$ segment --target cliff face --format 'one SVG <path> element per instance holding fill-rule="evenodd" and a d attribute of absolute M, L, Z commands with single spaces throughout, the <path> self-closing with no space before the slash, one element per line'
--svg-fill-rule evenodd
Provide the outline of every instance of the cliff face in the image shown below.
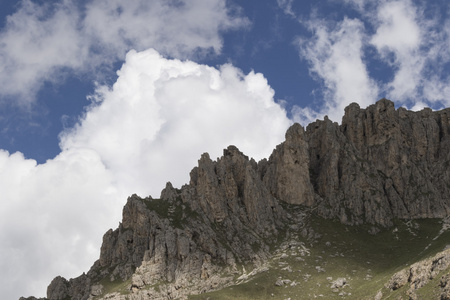
<path fill-rule="evenodd" d="M 261 162 L 263 182 L 277 199 L 289 203 L 317 207 L 318 214 L 327 218 L 338 218 L 345 224 L 360 224 L 367 223 L 386 227 L 392 225 L 392 219 L 436 218 L 447 216 L 449 212 L 450 196 L 450 109 L 434 112 L 428 108 L 416 113 L 401 108 L 395 111 L 394 102 L 383 99 L 363 110 L 355 103 L 347 107 L 341 125 L 332 122 L 326 118 L 308 125 L 305 132 L 298 124 L 293 125 L 286 134 L 286 141 L 275 149 L 268 162 Z"/>
<path fill-rule="evenodd" d="M 390 227 L 394 219 L 435 218 L 450 215 L 450 109 L 434 112 L 428 109 L 417 112 L 396 109 L 391 101 L 383 99 L 365 109 L 353 104 L 347 107 L 341 126 L 327 119 L 309 124 L 306 129 L 295 123 L 286 133 L 286 141 L 276 147 L 269 159 L 256 163 L 231 145 L 217 161 L 212 161 L 207 153 L 202 155 L 197 166 L 190 173 L 190 183 L 176 190 L 169 182 L 158 199 L 130 197 L 123 211 L 123 220 L 118 229 L 109 231 L 104 235 L 100 258 L 88 273 L 69 281 L 57 276 L 48 289 L 48 299 L 90 299 L 104 295 L 108 282 L 126 282 L 128 296 L 110 293 L 107 299 L 168 299 L 179 298 L 191 293 L 200 293 L 230 284 L 239 267 L 248 263 L 261 267 L 271 253 L 270 249 L 278 239 L 282 239 L 287 224 L 301 225 L 303 219 L 292 214 L 289 207 L 302 206 L 326 218 L 337 218 L 343 223 L 353 225 L 366 223 L 379 227 Z"/>
<path fill-rule="evenodd" d="M 169 182 L 162 192 L 160 199 L 142 198 L 134 195 L 129 198 L 123 210 L 123 220 L 118 229 L 109 231 L 104 235 L 100 258 L 87 274 L 70 281 L 58 277 L 49 285 L 47 298 L 52 299 L 89 299 L 103 294 L 103 287 L 109 282 L 127 282 L 126 292 L 132 291 L 131 299 L 176 299 L 188 294 L 205 292 L 230 284 L 237 269 L 237 264 L 250 263 L 260 267 L 268 257 L 272 237 L 277 236 L 287 218 L 283 209 L 262 182 L 257 163 L 245 156 L 233 145 L 224 150 L 224 156 L 216 162 L 211 160 L 206 153 L 202 155 L 198 166 L 192 170 L 190 184 L 184 186 L 181 190 L 173 188 Z M 111 297 L 115 299 L 123 299 L 113 293 Z"/>
<path fill-rule="evenodd" d="M 312 182 L 316 194 L 319 214 L 325 217 L 339 217 L 343 223 L 360 224 L 364 222 L 390 227 L 393 218 L 407 219 L 444 217 L 449 214 L 450 194 L 450 152 L 450 109 L 434 112 L 427 108 L 419 112 L 406 111 L 403 107 L 395 111 L 394 104 L 385 98 L 365 109 L 360 109 L 356 103 L 346 108 L 341 127 L 327 120 L 314 122 L 307 127 Z"/>

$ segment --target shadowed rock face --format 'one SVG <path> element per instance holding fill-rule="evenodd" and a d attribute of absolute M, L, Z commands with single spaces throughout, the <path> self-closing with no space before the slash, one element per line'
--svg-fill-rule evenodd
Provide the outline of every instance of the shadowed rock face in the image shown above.
<path fill-rule="evenodd" d="M 291 204 L 299 204 L 309 206 L 314 205 L 314 193 L 309 171 L 310 161 L 308 150 L 309 149 L 304 130 L 299 124 L 295 124 L 288 129 L 285 142 L 277 146 L 270 157 L 268 162 L 262 162 L 261 165 L 265 165 L 264 169 L 261 174 L 263 179 L 264 184 L 276 198 Z"/>
<path fill-rule="evenodd" d="M 309 147 L 311 179 L 316 195 L 319 214 L 325 217 L 339 217 L 343 223 L 354 224 L 370 223 L 385 226 L 392 225 L 392 218 L 427 218 L 444 217 L 449 213 L 450 153 L 450 131 L 449 109 L 436 112 L 426 109 L 419 112 L 406 111 L 402 108 L 395 110 L 394 105 L 391 101 L 383 99 L 365 109 L 360 109 L 357 104 L 352 104 L 346 109 L 341 126 L 328 120 L 315 122 L 308 126 L 306 132 Z"/>
<path fill-rule="evenodd" d="M 236 264 L 249 263 L 261 266 L 269 256 L 270 239 L 276 237 L 286 218 L 283 208 L 265 186 L 258 171 L 258 164 L 244 155 L 235 146 L 229 146 L 218 161 L 212 161 L 206 153 L 202 155 L 198 165 L 191 172 L 190 184 L 184 186 L 180 189 L 175 189 L 169 182 L 162 192 L 160 199 L 142 198 L 134 195 L 129 198 L 123 210 L 123 219 L 118 229 L 109 231 L 104 235 L 100 258 L 86 275 L 68 281 L 60 277 L 56 278 L 48 288 L 48 299 L 88 299 L 94 297 L 100 289 L 96 283 L 105 278 L 109 281 L 129 282 L 134 299 L 176 299 L 192 293 L 198 293 L 213 290 L 231 283 L 234 275 L 237 271 Z M 151 287 L 160 282 L 168 282 L 157 289 Z"/>
<path fill-rule="evenodd" d="M 327 119 L 309 124 L 306 129 L 295 123 L 287 132 L 285 142 L 277 146 L 270 157 L 257 163 L 243 154 L 234 146 L 229 146 L 222 157 L 213 162 L 206 152 L 190 174 L 190 183 L 176 190 L 169 182 L 158 199 L 131 196 L 123 210 L 123 220 L 118 229 L 109 231 L 104 235 L 100 258 L 88 273 L 68 281 L 60 277 L 54 279 L 48 289 L 48 299 L 89 299 L 102 294 L 101 280 L 128 281 L 131 293 L 128 299 L 170 299 L 216 289 L 230 284 L 239 264 L 246 263 L 261 265 L 270 255 L 270 245 L 281 236 L 287 223 L 293 221 L 286 204 L 304 206 L 326 218 L 338 218 L 342 223 L 354 225 L 366 223 L 389 228 L 394 218 L 406 219 L 443 217 L 449 215 L 450 175 L 450 109 L 434 112 L 428 109 L 413 113 L 402 108 L 396 110 L 392 101 L 383 99 L 365 109 L 353 104 L 347 107 L 341 125 Z M 118 295 L 110 295 L 108 299 L 126 299 Z M 166 283 L 156 287 L 159 282 Z"/>
<path fill-rule="evenodd" d="M 416 113 L 401 108 L 396 111 L 393 102 L 383 99 L 365 109 L 361 109 L 358 104 L 354 103 L 347 107 L 341 125 L 332 122 L 327 118 L 323 121 L 317 121 L 307 126 L 306 131 L 298 124 L 294 124 L 286 133 L 286 141 L 276 148 L 268 161 L 261 162 L 263 182 L 276 199 L 289 203 L 317 207 L 318 214 L 327 218 L 338 218 L 345 224 L 361 224 L 366 223 L 390 227 L 393 218 L 407 219 L 444 217 L 449 214 L 450 176 L 450 109 L 434 112 L 428 108 Z"/>

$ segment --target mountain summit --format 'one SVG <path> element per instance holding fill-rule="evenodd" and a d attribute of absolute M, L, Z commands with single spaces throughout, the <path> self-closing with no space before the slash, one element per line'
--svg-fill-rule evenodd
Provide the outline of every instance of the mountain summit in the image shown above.
<path fill-rule="evenodd" d="M 398 232 L 413 232 L 417 247 L 433 242 L 417 236 L 432 225 L 420 225 L 423 219 L 446 219 L 450 211 L 450 108 L 435 112 L 427 108 L 415 113 L 400 107 L 396 110 L 392 101 L 383 99 L 363 110 L 355 102 L 347 107 L 341 125 L 326 118 L 307 125 L 306 130 L 298 124 L 291 125 L 286 134 L 286 140 L 277 147 L 269 158 L 258 162 L 250 159 L 232 145 L 224 150 L 223 156 L 214 161 L 205 152 L 190 174 L 190 183 L 177 190 L 169 182 L 158 199 L 130 196 L 123 210 L 123 221 L 116 230 L 110 230 L 104 235 L 100 257 L 86 274 L 69 280 L 57 276 L 48 287 L 47 298 L 52 300 L 75 299 L 176 299 L 246 283 L 258 274 L 270 274 L 273 259 L 287 259 L 293 250 L 299 259 L 284 266 L 286 272 L 298 265 L 299 272 L 309 269 L 307 264 L 302 269 L 299 263 L 307 263 L 314 246 L 327 254 L 333 243 L 340 244 L 332 238 L 346 230 L 355 240 L 349 243 L 355 247 L 364 239 L 376 240 L 384 234 L 398 238 L 382 249 L 389 249 L 404 237 Z M 353 298 L 343 288 L 352 284 L 349 276 L 329 281 L 327 289 L 347 298 Z M 393 278 L 373 296 L 381 300 L 386 290 L 392 291 L 401 288 Z M 281 277 L 270 284 L 271 288 L 294 286 L 295 281 Z M 320 265 L 325 259 L 322 253 L 315 263 L 317 273 L 325 272 L 325 267 Z M 431 247 L 412 253 L 410 259 L 422 257 Z M 332 234 L 332 230 L 324 224 L 343 229 Z M 450 276 L 442 283 L 444 291 Z M 439 222 L 440 236 L 444 233 Z M 304 294 L 302 300 L 313 296 Z M 351 262 L 358 261 L 358 253 Z M 335 264 L 329 260 L 328 266 Z M 414 295 L 414 290 L 407 295 Z"/>

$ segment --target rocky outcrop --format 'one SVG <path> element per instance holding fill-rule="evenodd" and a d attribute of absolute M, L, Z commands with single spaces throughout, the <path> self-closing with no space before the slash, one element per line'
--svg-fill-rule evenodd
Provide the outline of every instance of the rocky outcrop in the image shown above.
<path fill-rule="evenodd" d="M 434 279 L 443 271 L 448 271 L 450 264 L 450 249 L 437 253 L 434 257 L 416 263 L 407 268 L 400 271 L 394 274 L 385 286 L 391 290 L 396 290 L 404 286 L 408 286 L 408 290 L 407 293 L 411 299 L 418 299 L 416 292 L 419 289 L 430 283 Z M 449 274 L 440 276 L 440 282 L 434 285 L 439 286 L 441 291 L 441 295 L 440 299 L 449 299 L 450 286 L 450 278 Z"/>
<path fill-rule="evenodd" d="M 353 104 L 348 107 L 342 123 L 342 131 L 355 148 L 360 159 L 369 162 L 371 168 L 381 180 L 385 197 L 388 202 L 393 216 L 399 218 L 419 218 L 442 217 L 448 215 L 450 171 L 448 167 L 450 162 L 450 126 L 450 109 L 434 112 L 427 108 L 417 112 L 408 111 L 403 108 L 395 110 L 393 102 L 384 99 L 362 111 L 357 104 Z"/>
<path fill-rule="evenodd" d="M 250 160 L 245 156 L 234 146 L 230 146 L 224 152 L 224 156 L 214 163 L 210 158 L 208 154 L 204 153 L 199 161 L 199 165 L 192 170 L 190 184 L 182 188 L 182 198 L 184 202 L 189 203 L 194 211 L 203 211 L 211 222 L 216 222 L 222 225 L 228 230 L 239 233 L 239 228 L 244 224 L 250 225 L 256 233 L 266 237 L 276 233 L 276 224 L 282 215 L 282 209 L 278 202 L 261 180 L 261 176 L 258 171 L 258 164 L 252 159 Z"/>
<path fill-rule="evenodd" d="M 315 193 L 315 203 L 321 216 L 328 218 L 338 218 L 345 224 L 361 224 L 365 222 L 385 226 L 390 226 L 393 214 L 383 187 L 383 178 L 371 162 L 367 160 L 363 160 L 351 141 L 346 136 L 343 129 L 326 118 L 324 121 L 317 121 L 309 125 L 306 130 L 309 147 L 311 180 Z"/>
<path fill-rule="evenodd" d="M 50 284 L 47 289 L 47 297 L 49 300 L 64 299 L 87 299 L 86 297 L 82 298 L 85 295 L 89 295 L 91 288 L 91 284 L 92 282 L 90 277 L 83 273 L 82 275 L 76 278 L 68 280 L 60 276 L 55 277 Z"/>
<path fill-rule="evenodd" d="M 428 109 L 417 112 L 408 111 L 403 108 L 395 109 L 393 102 L 383 99 L 363 110 L 355 102 L 347 107 L 341 125 L 334 123 L 327 119 L 309 124 L 306 130 L 306 137 L 309 147 L 311 184 L 313 184 L 319 214 L 328 218 L 339 218 L 343 223 L 352 224 L 370 223 L 390 227 L 393 218 L 407 219 L 416 218 L 434 218 L 447 216 L 449 212 L 450 178 L 450 109 L 434 112 Z"/>
<path fill-rule="evenodd" d="M 440 300 L 450 300 L 450 273 L 447 274 L 442 276 L 440 282 L 439 286 L 441 290 Z"/>
<path fill-rule="evenodd" d="M 332 122 L 326 117 L 308 125 L 305 131 L 300 125 L 295 124 L 288 130 L 285 141 L 275 149 L 268 161 L 263 160 L 259 163 L 261 175 L 265 185 L 276 199 L 289 203 L 317 207 L 318 214 L 327 218 L 338 218 L 344 223 L 353 225 L 367 223 L 386 227 L 391 226 L 394 218 L 406 219 L 443 217 L 449 215 L 450 193 L 450 109 L 434 112 L 428 109 L 417 112 L 408 111 L 403 108 L 395 109 L 394 102 L 384 99 L 362 110 L 356 102 L 347 107 L 341 125 Z"/>
<path fill-rule="evenodd" d="M 55 278 L 47 289 L 49 299 L 141 299 L 169 299 L 182 298 L 189 294 L 201 293 L 229 285 L 242 264 L 262 265 L 271 254 L 270 247 L 283 236 L 287 222 L 297 222 L 296 229 L 302 220 L 293 220 L 288 208 L 293 205 L 305 207 L 323 217 L 339 219 L 343 223 L 353 225 L 371 223 L 375 233 L 378 227 L 391 227 L 394 219 L 435 218 L 450 215 L 450 109 L 434 112 L 428 109 L 417 112 L 408 111 L 402 108 L 396 109 L 391 101 L 383 99 L 363 110 L 356 103 L 347 107 L 341 125 L 332 122 L 326 117 L 307 126 L 306 130 L 297 123 L 287 130 L 285 142 L 277 146 L 270 157 L 257 163 L 243 154 L 234 146 L 229 146 L 217 161 L 212 161 L 207 153 L 202 155 L 197 166 L 190 172 L 190 183 L 177 190 L 168 182 L 159 199 L 143 198 L 134 195 L 129 198 L 123 210 L 123 221 L 116 230 L 110 230 L 104 235 L 100 258 L 86 274 L 74 279 Z M 408 274 L 399 272 L 392 280 L 391 289 L 398 288 L 411 280 L 412 268 Z M 120 291 L 109 289 L 111 285 L 123 287 Z"/>
<path fill-rule="evenodd" d="M 294 124 L 286 133 L 286 141 L 278 146 L 273 152 L 268 161 L 259 162 L 264 184 L 270 191 L 274 197 L 290 204 L 300 204 L 310 206 L 314 203 L 314 193 L 309 170 L 310 160 L 308 152 L 308 144 L 306 140 L 304 129 L 298 124 Z"/>
<path fill-rule="evenodd" d="M 169 182 L 162 192 L 160 199 L 142 198 L 134 195 L 129 198 L 123 210 L 123 220 L 118 229 L 109 231 L 104 235 L 100 258 L 86 275 L 68 281 L 60 277 L 55 278 L 49 287 L 47 295 L 49 299 L 89 299 L 109 292 L 103 285 L 123 282 L 127 283 L 122 292 L 128 294 L 127 299 L 177 299 L 189 295 L 213 290 L 231 283 L 234 275 L 238 273 L 238 265 L 245 263 L 260 265 L 268 258 L 270 245 L 278 233 L 278 229 L 283 227 L 285 212 L 279 203 L 264 185 L 258 170 L 258 164 L 244 155 L 235 146 L 230 146 L 224 152 L 224 156 L 217 161 L 212 161 L 206 153 L 201 156 L 198 166 L 192 170 L 190 184 L 176 190 Z M 122 295 L 110 293 L 107 297 L 121 299 Z"/>

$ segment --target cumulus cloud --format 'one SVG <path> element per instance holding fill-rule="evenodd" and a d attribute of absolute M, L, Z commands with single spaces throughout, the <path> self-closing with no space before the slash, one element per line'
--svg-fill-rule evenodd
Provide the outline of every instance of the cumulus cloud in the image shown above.
<path fill-rule="evenodd" d="M 208 151 L 212 157 L 220 156 L 224 147 L 234 144 L 248 155 L 258 159 L 268 156 L 275 145 L 282 141 L 286 129 L 291 124 L 282 108 L 273 99 L 274 93 L 262 74 L 251 72 L 246 74 L 230 64 L 215 68 L 185 60 L 169 59 L 164 57 L 192 58 L 210 51 L 219 52 L 222 46 L 220 32 L 245 26 L 248 20 L 229 11 L 223 0 L 163 1 L 129 0 L 124 7 L 118 0 L 87 1 L 81 7 L 73 0 L 57 1 L 55 6 L 23 0 L 16 13 L 10 16 L 0 34 L 0 79 L 4 83 L 0 96 L 19 95 L 25 104 L 30 103 L 44 81 L 59 82 L 66 72 L 89 73 L 121 59 L 130 48 L 138 50 L 129 52 L 114 86 L 99 85 L 89 106 L 77 125 L 61 133 L 61 154 L 41 165 L 19 153 L 11 154 L 0 149 L 0 179 L 1 201 L 0 218 L 2 226 L 0 250 L 4 281 L 11 284 L 1 286 L 0 294 L 9 299 L 31 294 L 42 296 L 48 283 L 56 275 L 74 277 L 86 270 L 98 256 L 102 234 L 120 220 L 120 210 L 127 196 L 134 193 L 156 197 L 167 180 L 179 186 L 187 182 L 189 172 L 203 152 Z M 430 102 L 450 104 L 450 80 L 444 66 L 450 61 L 447 49 L 450 44 L 448 24 L 426 19 L 422 10 L 409 0 L 375 1 L 345 0 L 356 9 L 359 17 L 324 21 L 315 17 L 305 23 L 313 34 L 311 39 L 300 38 L 297 44 L 301 58 L 308 62 L 310 73 L 322 86 L 319 102 L 307 107 L 293 107 L 293 117 L 304 124 L 327 115 L 334 121 L 339 121 L 345 106 L 354 101 L 365 106 L 377 100 L 380 91 L 385 91 L 396 101 L 420 96 L 409 106 L 419 109 Z M 383 84 L 371 78 L 365 56 L 368 46 L 377 50 L 379 61 L 393 70 L 393 80 Z M 293 1 L 278 0 L 278 5 L 289 14 Z"/>
<path fill-rule="evenodd" d="M 20 153 L 11 154 L 0 149 L 0 187 L 3 207 L 0 211 L 1 228 L 10 228 L 0 232 L 0 251 L 5 278 L 10 284 L 0 287 L 0 294 L 12 299 L 25 295 L 43 296 L 47 285 L 54 276 L 74 277 L 80 275 L 98 258 L 102 234 L 110 228 L 115 228 L 120 220 L 120 211 L 127 197 L 133 193 L 157 197 L 168 180 L 179 186 L 188 182 L 190 170 L 196 165 L 201 153 L 208 151 L 212 157 L 218 157 L 228 145 L 235 144 L 246 154 L 257 159 L 269 156 L 274 147 L 284 139 L 284 133 L 291 123 L 282 107 L 273 101 L 274 92 L 261 74 L 252 72 L 246 74 L 231 65 L 223 65 L 218 69 L 188 61 L 164 58 L 153 49 L 140 52 L 130 51 L 122 68 L 118 73 L 118 80 L 112 87 L 100 86 L 92 98 L 93 102 L 77 125 L 61 134 L 61 154 L 39 166 L 34 160 L 25 159 Z"/>
<path fill-rule="evenodd" d="M 109 168 L 120 177 L 120 182 L 133 191 L 143 195 L 151 194 L 157 196 L 166 181 L 171 180 L 176 186 L 188 182 L 188 172 L 195 163 L 200 153 L 207 151 L 214 157 L 220 156 L 223 148 L 230 144 L 235 144 L 243 151 L 258 159 L 268 156 L 274 146 L 281 141 L 289 123 L 284 111 L 273 99 L 274 93 L 263 76 L 252 72 L 246 75 L 231 65 L 225 65 L 218 69 L 188 61 L 167 60 L 154 50 L 140 52 L 131 51 L 127 56 L 125 64 L 118 73 L 119 77 L 111 90 L 100 86 L 95 97 L 99 103 L 90 109 L 77 127 L 64 133 L 61 137 L 61 149 L 84 148 L 95 149 Z"/>
<path fill-rule="evenodd" d="M 34 160 L 25 159 L 20 153 L 11 154 L 0 149 L 0 188 L 2 192 L 1 198 L 0 223 L 4 230 L 0 231 L 1 244 L 0 249 L 2 273 L 2 280 L 9 282 L 0 288 L 2 296 L 7 299 L 17 299 L 21 296 L 30 295 L 45 295 L 45 288 L 56 274 L 69 274 L 73 276 L 88 269 L 98 255 L 99 244 L 106 228 L 116 227 L 120 218 L 120 209 L 125 200 L 123 195 L 114 187 L 111 174 L 105 168 L 99 156 L 93 151 L 85 149 L 78 149 L 74 151 L 67 151 L 42 165 L 37 165 Z"/>
<path fill-rule="evenodd" d="M 352 102 L 358 102 L 363 106 L 371 103 L 378 93 L 377 84 L 369 76 L 364 60 L 363 51 L 365 35 L 363 23 L 356 19 L 346 18 L 341 22 L 332 26 L 324 21 L 315 19 L 308 23 L 309 28 L 314 34 L 312 39 L 299 39 L 298 44 L 301 57 L 309 63 L 311 75 L 321 81 L 323 85 L 323 97 L 324 101 L 319 111 L 314 111 L 309 108 L 294 107 L 293 112 L 295 120 L 304 123 L 308 123 L 326 114 L 334 121 L 339 121 L 346 106 Z"/>
<path fill-rule="evenodd" d="M 142 50 L 152 47 L 167 55 L 179 57 L 189 57 L 212 51 L 220 52 L 222 45 L 221 32 L 248 25 L 248 20 L 230 11 L 225 0 L 168 1 L 162 0 L 149 1 L 141 0 L 130 0 L 123 6 L 123 1 L 115 0 L 88 1 L 83 4 L 73 0 L 61 0 L 51 4 L 45 3 L 39 4 L 29 0 L 22 0 L 17 11 L 7 18 L 5 27 L 0 31 L 0 80 L 3 84 L 0 93 L 0 97 L 14 96 L 23 106 L 32 102 L 36 93 L 45 81 L 59 82 L 66 72 L 87 73 L 94 72 L 100 68 L 109 66 L 114 62 L 122 60 L 126 52 L 131 49 Z"/>

